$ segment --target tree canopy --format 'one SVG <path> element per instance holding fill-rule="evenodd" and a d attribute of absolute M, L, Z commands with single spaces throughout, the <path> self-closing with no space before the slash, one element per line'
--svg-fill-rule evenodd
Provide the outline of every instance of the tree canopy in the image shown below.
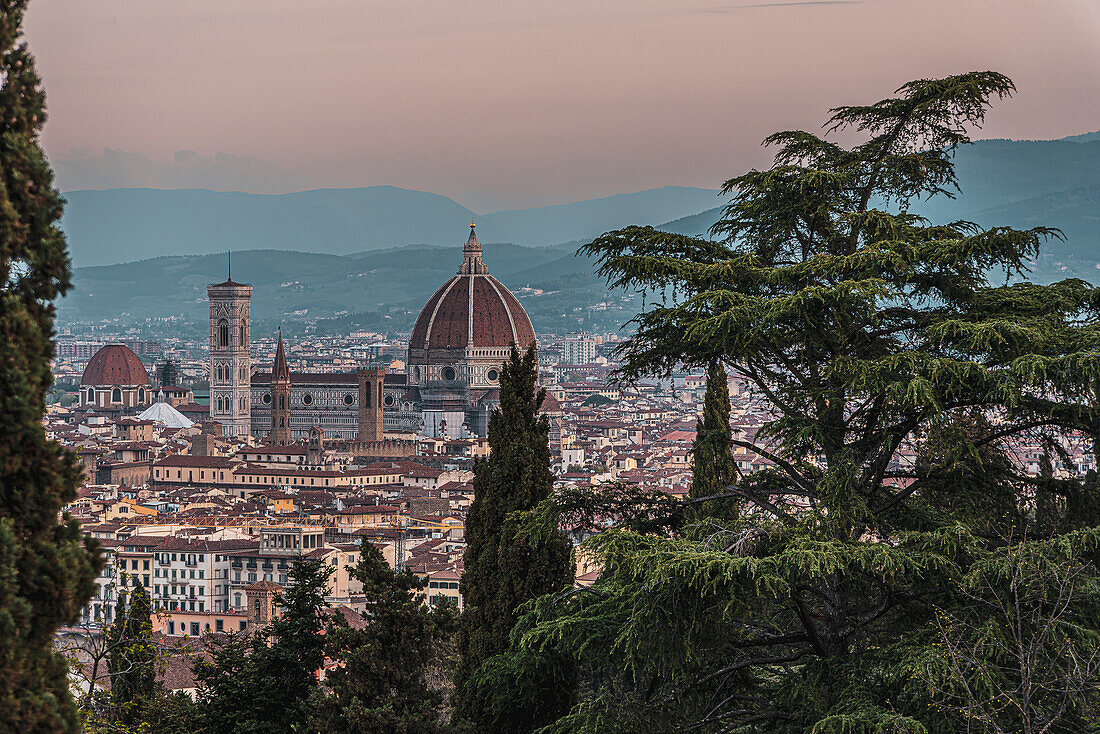
<path fill-rule="evenodd" d="M 1064 615 L 1046 620 L 1067 643 L 1051 653 L 1064 671 L 1098 633 L 1096 489 L 1079 475 L 1066 445 L 1100 436 L 1096 389 L 1100 379 L 1099 290 L 1077 279 L 1042 286 L 1026 280 L 1027 265 L 1056 231 L 930 222 L 908 211 L 913 200 L 956 194 L 952 153 L 982 121 L 991 101 L 1013 93 L 1012 80 L 991 71 L 904 83 L 888 100 L 833 109 L 823 134 L 783 131 L 765 140 L 777 149 L 773 167 L 727 180 L 728 205 L 708 240 L 629 226 L 583 246 L 612 285 L 666 294 L 635 318 L 636 333 L 620 347 L 622 380 L 722 362 L 744 381 L 771 416 L 751 440 L 732 440 L 768 468 L 738 478 L 719 493 L 678 502 L 649 491 L 622 487 L 560 493 L 541 508 L 548 521 L 595 533 L 584 546 L 603 571 L 593 588 L 544 597 L 516 633 L 522 650 L 569 649 L 582 666 L 576 705 L 551 731 L 849 732 L 956 732 L 977 712 L 942 692 L 1015 691 L 1026 661 L 1013 666 L 1009 627 L 996 615 L 966 613 L 1001 589 L 980 579 L 1005 579 L 1015 554 L 1037 559 L 1016 577 L 1041 597 L 1050 578 L 1074 578 Z M 1077 731 L 1096 722 L 1097 688 L 1063 677 L 1051 684 L 1047 700 L 1060 702 L 1049 731 Z M 1064 476 L 1034 477 L 1011 454 L 1020 440 L 1041 444 Z M 1000 643 L 974 649 L 980 659 L 964 663 L 943 656 L 945 634 L 957 644 L 977 630 Z M 1017 731 L 1011 712 L 1037 706 L 1035 698 L 983 710 L 989 731 Z M 997 685 L 973 686 L 980 676 L 998 676 Z"/>
<path fill-rule="evenodd" d="M 263 627 L 232 635 L 215 647 L 210 661 L 197 661 L 196 667 L 199 730 L 213 734 L 232 732 L 239 734 L 306 731 L 319 691 L 317 675 L 324 662 L 325 595 L 328 589 L 329 568 L 318 561 L 298 557 L 291 563 L 288 588 L 273 597 L 278 613 Z"/>
<path fill-rule="evenodd" d="M 83 541 L 75 521 L 57 519 L 62 507 L 75 497 L 81 474 L 72 456 L 46 437 L 41 421 L 45 412 L 45 396 L 52 383 L 54 300 L 70 287 L 70 269 L 65 240 L 58 226 L 63 204 L 53 184 L 53 177 L 38 138 L 46 119 L 45 98 L 33 58 L 21 36 L 27 0 L 0 2 L 0 415 L 4 428 L 0 433 L 0 730 L 32 733 L 70 731 L 76 727 L 76 711 L 69 691 L 66 662 L 53 649 L 53 635 L 60 625 L 73 621 L 93 593 L 96 559 L 93 541 Z"/>
<path fill-rule="evenodd" d="M 720 362 L 714 361 L 708 366 L 708 372 L 702 417 L 697 422 L 695 439 L 692 454 L 693 465 L 691 496 L 696 498 L 721 493 L 735 480 L 737 470 L 732 451 L 732 434 L 730 426 L 730 401 L 727 374 Z"/>
<path fill-rule="evenodd" d="M 569 540 L 556 531 L 533 538 L 523 532 L 526 515 L 551 494 L 553 483 L 549 453 L 549 425 L 546 417 L 537 415 L 546 393 L 537 389 L 537 362 L 533 346 L 522 355 L 513 347 L 510 359 L 501 369 L 500 407 L 490 418 L 488 433 L 491 455 L 475 465 L 474 499 L 467 517 L 465 534 L 467 542 L 461 588 L 466 607 L 461 618 L 457 639 L 460 657 L 456 674 L 455 717 L 482 732 L 526 732 L 554 717 L 570 696 L 569 665 L 554 655 L 530 655 L 504 660 L 499 657 L 510 649 L 510 637 L 521 607 L 539 596 L 562 589 L 573 579 Z"/>
<path fill-rule="evenodd" d="M 362 627 L 350 626 L 340 618 L 326 629 L 326 654 L 334 663 L 325 680 L 326 695 L 316 706 L 311 725 L 318 732 L 345 732 L 349 734 L 428 734 L 444 730 L 444 696 L 440 686 L 431 686 L 429 678 L 433 667 L 444 667 L 457 610 L 446 603 L 429 609 L 418 592 L 428 584 L 407 570 L 396 571 L 388 566 L 380 551 L 364 538 L 361 544 L 359 561 L 352 571 L 352 576 L 362 584 L 366 607 Z"/>

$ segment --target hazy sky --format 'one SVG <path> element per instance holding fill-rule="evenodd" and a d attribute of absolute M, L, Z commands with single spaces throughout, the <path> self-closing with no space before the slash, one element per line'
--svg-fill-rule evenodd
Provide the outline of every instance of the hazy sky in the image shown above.
<path fill-rule="evenodd" d="M 875 101 L 909 79 L 991 68 L 1013 76 L 1020 93 L 993 109 L 981 137 L 1049 138 L 1100 129 L 1100 0 L 307 0 L 32 0 L 26 30 L 47 88 L 50 116 L 44 139 L 64 189 L 122 186 L 200 187 L 278 192 L 325 186 L 392 185 L 441 192 L 479 211 L 568 201 L 671 184 L 716 187 L 725 179 L 769 160 L 758 141 L 776 129 L 819 127 L 831 105 Z"/>

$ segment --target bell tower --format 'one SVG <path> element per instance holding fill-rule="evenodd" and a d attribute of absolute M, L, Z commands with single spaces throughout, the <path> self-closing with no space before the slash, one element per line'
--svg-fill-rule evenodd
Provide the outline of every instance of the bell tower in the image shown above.
<path fill-rule="evenodd" d="M 383 422 L 383 407 L 385 366 L 369 366 L 357 369 L 357 374 L 359 390 L 358 415 L 358 441 L 380 441 L 384 439 Z"/>
<path fill-rule="evenodd" d="M 231 274 L 225 282 L 209 285 L 207 289 L 210 309 L 210 417 L 222 425 L 223 435 L 245 437 L 251 434 L 250 396 L 251 370 L 250 343 L 250 302 L 253 286 L 232 281 Z"/>
<path fill-rule="evenodd" d="M 291 395 L 291 381 L 280 328 L 276 355 L 272 371 L 271 390 L 271 416 L 272 424 L 269 436 L 269 442 L 274 445 L 288 445 L 292 442 L 290 401 Z"/>

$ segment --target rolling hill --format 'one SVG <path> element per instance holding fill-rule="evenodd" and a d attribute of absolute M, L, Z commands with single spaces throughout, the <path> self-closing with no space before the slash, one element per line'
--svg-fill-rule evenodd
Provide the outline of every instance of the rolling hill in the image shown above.
<path fill-rule="evenodd" d="M 327 323 L 334 329 L 357 325 L 388 330 L 408 328 L 424 301 L 455 269 L 472 211 L 441 195 L 386 187 L 366 189 L 323 190 L 276 196 L 200 191 L 123 190 L 70 193 L 65 222 L 77 267 L 73 292 L 58 304 L 62 322 L 120 318 L 129 323 L 172 316 L 200 324 L 205 307 L 205 286 L 225 276 L 225 250 L 233 248 L 234 274 L 254 284 L 253 313 L 262 326 Z M 631 316 L 632 294 L 610 294 L 593 272 L 593 263 L 575 254 L 578 246 L 607 230 L 633 224 L 652 224 L 668 231 L 702 237 L 722 213 L 713 190 L 671 187 L 565 205 L 501 212 L 477 217 L 481 239 L 513 244 L 485 244 L 490 271 L 517 292 L 541 332 L 589 327 L 614 328 Z M 1100 140 L 1091 134 L 1058 141 L 981 141 L 956 153 L 961 195 L 913 204 L 913 209 L 936 221 L 967 219 L 985 226 L 1058 227 L 1067 241 L 1049 243 L 1034 266 L 1033 277 L 1041 283 L 1072 276 L 1100 282 Z M 136 250 L 151 256 L 122 264 L 110 264 Z"/>
<path fill-rule="evenodd" d="M 408 247 L 344 255 L 268 250 L 233 252 L 233 277 L 253 284 L 252 312 L 257 335 L 282 324 L 292 333 L 308 327 L 338 331 L 358 327 L 390 331 L 408 329 L 423 304 L 438 287 L 457 270 L 461 256 L 460 248 Z M 149 319 L 174 319 L 173 332 L 201 334 L 207 307 L 206 285 L 225 279 L 227 266 L 225 255 L 164 256 L 126 264 L 77 268 L 72 292 L 57 304 L 60 323 L 118 318 L 121 323 L 140 324 Z M 542 248 L 503 244 L 483 244 L 489 270 L 517 293 L 539 331 L 578 329 L 576 324 L 615 329 L 632 314 L 610 314 L 606 308 L 591 313 L 583 307 L 609 298 L 605 284 L 594 276 L 591 262 L 574 254 L 579 242 L 568 246 Z M 584 323 L 596 317 L 598 324 Z"/>
<path fill-rule="evenodd" d="M 471 218 L 477 221 L 486 240 L 542 246 L 591 237 L 631 223 L 656 224 L 711 208 L 717 199 L 717 191 L 686 187 L 668 187 L 572 203 L 480 215 L 442 195 L 387 186 L 350 189 L 326 189 L 279 195 L 191 190 L 120 189 L 67 192 L 63 225 L 75 266 L 105 265 L 169 255 L 186 255 L 262 249 L 346 254 L 418 244 L 461 245 Z"/>

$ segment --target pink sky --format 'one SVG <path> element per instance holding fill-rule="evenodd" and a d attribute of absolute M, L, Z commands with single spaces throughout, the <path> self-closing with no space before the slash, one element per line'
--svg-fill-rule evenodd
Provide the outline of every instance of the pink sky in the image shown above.
<path fill-rule="evenodd" d="M 1100 0 L 777 0 L 240 0 L 32 0 L 26 30 L 46 84 L 51 115 L 44 138 L 64 189 L 123 185 L 194 186 L 276 192 L 316 187 L 388 184 L 443 193 L 479 211 L 568 201 L 671 184 L 716 187 L 726 178 L 769 161 L 758 142 L 775 129 L 819 127 L 831 105 L 874 101 L 908 79 L 992 68 L 1014 77 L 1020 93 L 993 110 L 981 137 L 1051 138 L 1100 129 Z"/>

